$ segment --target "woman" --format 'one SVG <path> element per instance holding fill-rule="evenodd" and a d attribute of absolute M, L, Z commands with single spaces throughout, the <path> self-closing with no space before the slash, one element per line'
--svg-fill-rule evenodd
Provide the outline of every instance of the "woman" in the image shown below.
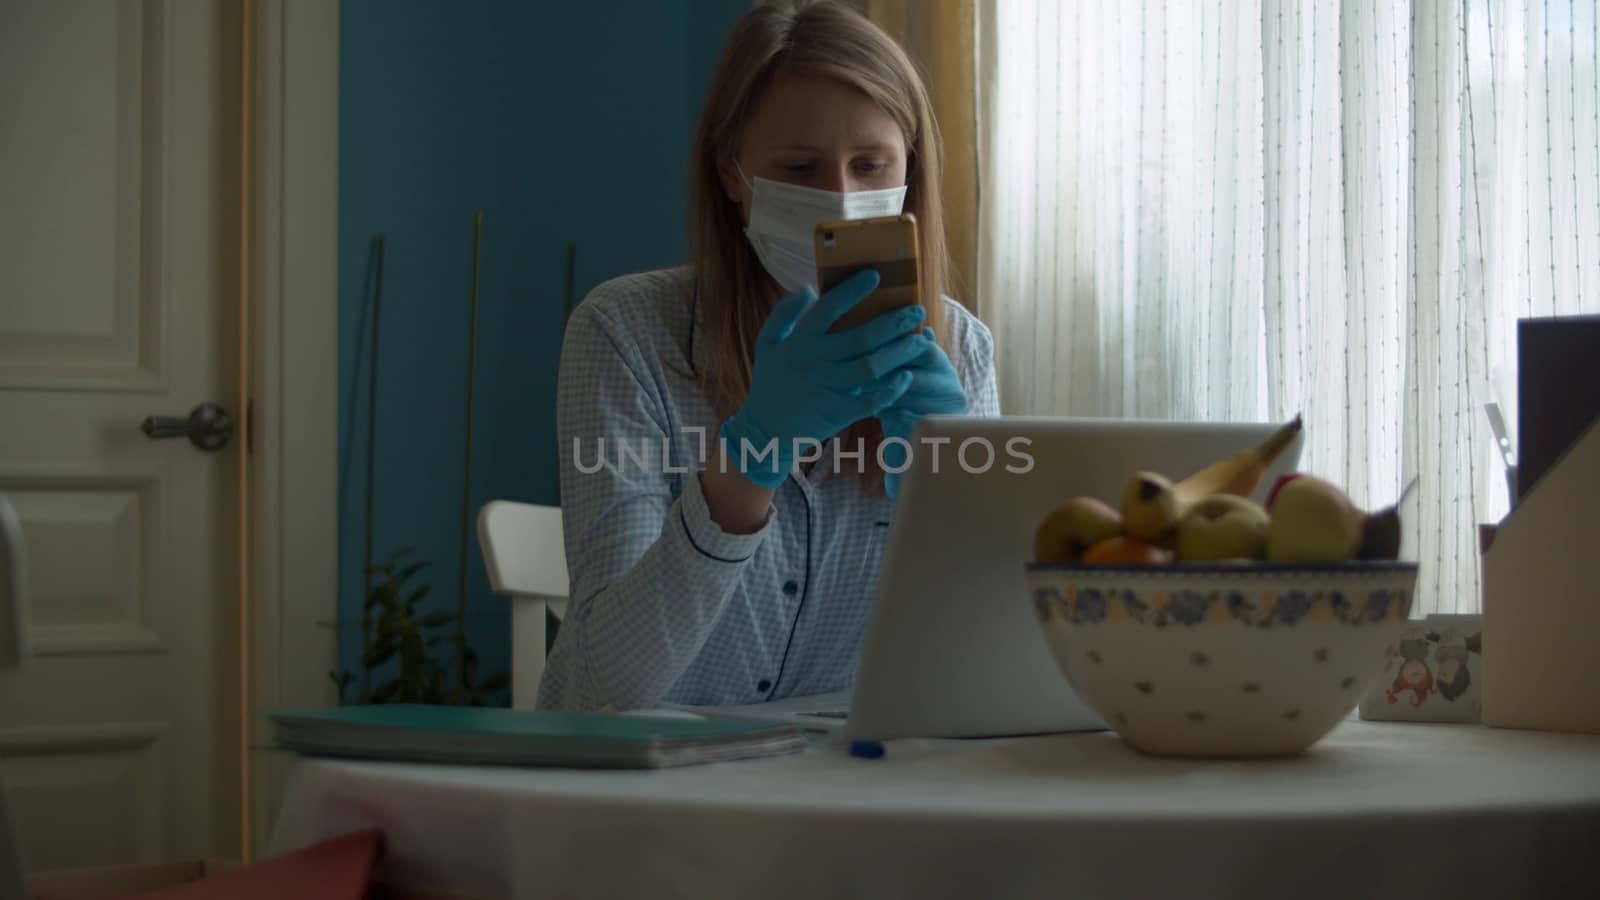
<path fill-rule="evenodd" d="M 998 414 L 990 333 L 943 292 L 947 263 L 940 203 L 938 134 L 925 90 L 903 50 L 865 18 L 838 3 L 800 1 L 754 8 L 737 24 L 721 59 L 698 127 L 692 173 L 692 265 L 625 277 L 598 286 L 572 314 L 561 360 L 558 411 L 564 526 L 573 593 L 541 685 L 540 707 L 589 710 L 649 707 L 660 703 L 739 704 L 840 690 L 852 684 L 871 608 L 895 489 L 896 454 L 917 418 L 933 414 Z M 889 312 L 849 330 L 827 333 L 830 324 L 877 285 L 876 273 L 861 272 L 817 298 L 810 235 L 817 221 L 902 212 L 919 218 L 924 305 Z"/>

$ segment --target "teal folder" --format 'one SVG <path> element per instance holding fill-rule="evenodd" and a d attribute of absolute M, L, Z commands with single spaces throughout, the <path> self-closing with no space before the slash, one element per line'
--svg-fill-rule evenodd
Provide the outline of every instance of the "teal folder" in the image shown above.
<path fill-rule="evenodd" d="M 589 768 L 662 768 L 796 752 L 806 745 L 804 734 L 793 726 L 626 715 L 451 706 L 388 704 L 272 712 L 280 748 L 308 755 L 448 763 Z"/>

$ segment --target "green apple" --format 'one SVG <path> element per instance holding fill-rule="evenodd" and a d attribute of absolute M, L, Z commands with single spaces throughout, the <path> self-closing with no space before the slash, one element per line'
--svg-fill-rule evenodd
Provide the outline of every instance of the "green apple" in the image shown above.
<path fill-rule="evenodd" d="M 1365 515 L 1339 488 L 1322 479 L 1307 475 L 1302 475 L 1281 485 L 1272 499 L 1266 557 L 1269 561 L 1289 563 L 1324 563 L 1345 561 L 1355 557 L 1362 540 Z"/>
<path fill-rule="evenodd" d="M 1181 561 L 1215 561 L 1227 559 L 1261 559 L 1266 549 L 1270 527 L 1270 518 L 1266 510 L 1247 498 L 1230 494 L 1214 494 L 1205 497 L 1191 507 L 1177 525 L 1175 547 Z"/>

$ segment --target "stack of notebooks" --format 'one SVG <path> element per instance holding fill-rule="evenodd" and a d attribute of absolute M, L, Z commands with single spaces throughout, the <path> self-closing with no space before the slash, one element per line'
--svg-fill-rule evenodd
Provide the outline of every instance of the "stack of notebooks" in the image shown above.
<path fill-rule="evenodd" d="M 807 745 L 803 732 L 791 726 L 597 713 L 578 713 L 492 708 L 395 704 L 359 706 L 273 713 L 280 748 L 311 755 L 429 762 L 587 768 L 658 768 L 691 765 L 797 752 Z"/>

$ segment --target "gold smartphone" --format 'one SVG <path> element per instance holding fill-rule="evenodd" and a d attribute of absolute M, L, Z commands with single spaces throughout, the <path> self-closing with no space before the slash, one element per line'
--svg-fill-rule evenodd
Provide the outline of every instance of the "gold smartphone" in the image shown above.
<path fill-rule="evenodd" d="M 856 272 L 868 268 L 876 269 L 880 277 L 879 286 L 839 319 L 829 331 L 841 331 L 864 323 L 891 309 L 920 302 L 920 262 L 917 221 L 912 213 L 898 215 L 822 223 L 816 226 L 814 235 L 819 293 L 824 293 Z"/>

